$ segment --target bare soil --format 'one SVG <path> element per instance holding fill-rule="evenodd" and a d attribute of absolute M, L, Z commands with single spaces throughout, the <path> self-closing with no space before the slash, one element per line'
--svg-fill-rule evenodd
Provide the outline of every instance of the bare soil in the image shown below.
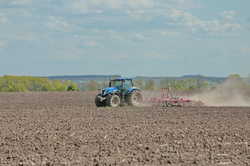
<path fill-rule="evenodd" d="M 246 166 L 250 165 L 250 107 L 198 107 L 176 108 L 142 107 L 136 108 L 132 107 L 110 108 L 95 108 L 94 101 L 95 93 L 83 92 L 65 92 L 61 93 L 0 93 L 0 166 L 11 165 L 42 165 L 46 166 L 59 165 L 71 166 L 80 165 L 168 165 L 182 166 L 193 165 L 205 166 L 210 165 L 220 165 L 227 166 L 242 165 Z"/>

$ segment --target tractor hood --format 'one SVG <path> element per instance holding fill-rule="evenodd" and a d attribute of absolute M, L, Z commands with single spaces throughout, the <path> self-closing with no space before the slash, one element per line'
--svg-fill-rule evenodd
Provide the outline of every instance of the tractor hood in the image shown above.
<path fill-rule="evenodd" d="M 104 96 L 108 94 L 111 94 L 118 91 L 119 89 L 115 87 L 107 87 L 109 88 L 104 88 L 102 91 L 102 95 Z"/>

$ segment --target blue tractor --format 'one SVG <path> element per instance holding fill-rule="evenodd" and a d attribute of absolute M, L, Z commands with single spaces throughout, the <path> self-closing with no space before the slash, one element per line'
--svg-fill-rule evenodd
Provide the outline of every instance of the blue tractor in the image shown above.
<path fill-rule="evenodd" d="M 140 89 L 135 87 L 134 86 L 133 81 L 132 79 L 124 78 L 120 78 L 116 79 L 110 80 L 109 85 L 109 87 L 101 89 L 101 93 L 98 94 L 95 99 L 95 103 L 97 107 L 103 107 L 107 106 L 112 107 L 118 107 L 127 104 L 133 106 L 138 106 L 142 103 L 143 99 L 143 97 Z"/>

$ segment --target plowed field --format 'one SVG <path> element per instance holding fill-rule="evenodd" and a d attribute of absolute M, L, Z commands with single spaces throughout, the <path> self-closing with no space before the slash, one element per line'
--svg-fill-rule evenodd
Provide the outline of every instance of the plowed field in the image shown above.
<path fill-rule="evenodd" d="M 247 166 L 250 165 L 250 108 L 245 107 L 207 107 L 169 108 L 165 109 L 154 107 L 144 107 L 136 108 L 132 107 L 110 108 L 96 108 L 93 102 L 95 93 L 74 92 L 66 93 L 0 93 L 0 165 L 42 165 L 46 166 L 59 165 L 71 166 L 80 165 L 174 165 L 205 165 L 221 165 L 225 166 L 243 165 Z"/>

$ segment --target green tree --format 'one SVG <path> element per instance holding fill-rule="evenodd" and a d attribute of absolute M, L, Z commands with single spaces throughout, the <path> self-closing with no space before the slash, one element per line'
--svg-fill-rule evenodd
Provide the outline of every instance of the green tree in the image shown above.
<path fill-rule="evenodd" d="M 137 88 L 143 89 L 144 88 L 144 84 L 143 80 L 134 80 L 134 86 L 139 87 Z"/>
<path fill-rule="evenodd" d="M 86 86 L 86 89 L 90 91 L 94 91 L 99 89 L 100 85 L 98 84 L 99 83 L 93 80 L 92 80 L 88 82 Z"/>
<path fill-rule="evenodd" d="M 54 80 L 50 80 L 47 78 L 36 77 L 18 76 L 2 76 L 4 77 L 0 77 L 0 91 L 3 92 L 16 92 L 35 91 L 66 91 L 68 86 L 71 85 L 76 89 L 77 89 L 77 85 L 74 83 L 70 81 L 62 82 L 64 81 Z"/>
<path fill-rule="evenodd" d="M 228 77 L 228 79 L 240 79 L 242 77 L 238 74 L 230 74 Z"/>
<path fill-rule="evenodd" d="M 79 89 L 77 84 L 71 81 L 69 81 L 67 85 L 67 91 L 78 91 L 81 89 Z"/>

